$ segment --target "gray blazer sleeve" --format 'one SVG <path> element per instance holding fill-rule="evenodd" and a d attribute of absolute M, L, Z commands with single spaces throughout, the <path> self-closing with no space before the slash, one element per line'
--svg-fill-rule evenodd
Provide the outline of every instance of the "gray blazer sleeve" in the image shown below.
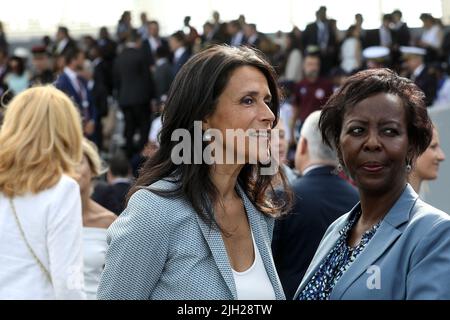
<path fill-rule="evenodd" d="M 171 225 L 168 221 L 166 213 L 168 209 L 163 206 L 165 202 L 162 198 L 147 190 L 140 190 L 130 198 L 127 208 L 108 230 L 108 240 L 109 246 L 106 257 L 105 267 L 101 277 L 98 293 L 98 299 L 148 299 L 157 283 L 164 267 L 168 252 L 171 230 Z"/>
<path fill-rule="evenodd" d="M 450 299 L 450 220 L 443 220 L 434 225 L 428 234 L 419 242 L 412 255 L 410 262 L 411 269 L 408 274 L 406 283 L 407 293 L 406 299 L 429 299 L 433 300 L 440 299 Z"/>

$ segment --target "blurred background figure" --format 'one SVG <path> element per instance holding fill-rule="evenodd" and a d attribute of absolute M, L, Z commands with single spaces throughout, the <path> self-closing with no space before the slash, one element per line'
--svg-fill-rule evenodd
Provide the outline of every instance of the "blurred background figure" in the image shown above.
<path fill-rule="evenodd" d="M 173 67 L 172 72 L 174 78 L 181 68 L 189 59 L 191 55 L 188 45 L 185 33 L 182 31 L 177 31 L 171 35 L 169 39 L 169 43 L 170 49 L 173 55 Z"/>
<path fill-rule="evenodd" d="M 199 36 L 197 29 L 190 24 L 191 18 L 190 16 L 186 16 L 183 22 L 184 26 L 182 30 L 184 32 L 185 36 L 185 44 L 189 52 L 192 53 L 193 47 L 194 47 Z"/>
<path fill-rule="evenodd" d="M 297 176 L 294 170 L 289 167 L 287 155 L 288 155 L 288 141 L 286 138 L 286 132 L 288 131 L 286 126 L 286 122 L 280 117 L 278 122 L 274 129 L 278 130 L 279 139 L 278 148 L 279 154 L 280 168 L 284 173 L 289 183 L 293 183 Z"/>
<path fill-rule="evenodd" d="M 293 181 L 292 186 L 294 194 L 294 204 L 290 214 L 276 221 L 272 246 L 274 259 L 287 299 L 292 299 L 299 284 L 311 261 L 323 235 L 331 223 L 351 209 L 360 200 L 356 189 L 337 175 L 336 169 L 338 162 L 335 151 L 323 143 L 318 124 L 320 116 L 320 111 L 315 111 L 308 116 L 302 128 L 295 158 L 295 169 L 301 173 L 300 177 Z"/>
<path fill-rule="evenodd" d="M 153 73 L 153 75 L 155 86 L 157 103 L 163 100 L 163 96 L 167 95 L 173 80 L 172 66 L 169 61 L 170 57 L 170 52 L 166 46 L 160 46 L 156 51 L 156 62 L 155 67 Z"/>
<path fill-rule="evenodd" d="M 437 60 L 442 43 L 443 39 L 443 31 L 441 25 L 437 21 L 431 14 L 427 13 L 423 13 L 419 16 L 423 23 L 423 30 L 420 38 L 417 42 L 418 46 L 423 48 L 426 50 L 425 59 L 426 62 L 429 62 Z"/>
<path fill-rule="evenodd" d="M 2 21 L 0 21 L 0 50 L 5 50 L 3 51 L 8 52 L 9 50 L 9 44 L 6 35 L 3 25 Z"/>
<path fill-rule="evenodd" d="M 259 33 L 258 33 L 256 24 L 246 24 L 244 27 L 245 42 L 244 44 L 252 47 L 259 48 L 261 40 Z"/>
<path fill-rule="evenodd" d="M 159 23 L 153 20 L 148 22 L 147 27 L 148 28 L 147 37 L 142 39 L 142 48 L 150 66 L 154 66 L 157 59 L 156 55 L 157 49 L 162 47 L 165 50 L 169 51 L 169 45 L 166 39 L 161 37 L 159 33 Z"/>
<path fill-rule="evenodd" d="M 97 111 L 93 101 L 92 92 L 88 86 L 87 80 L 82 77 L 81 74 L 84 69 L 85 55 L 80 49 L 76 48 L 75 49 L 68 51 L 64 57 L 65 59 L 65 65 L 63 72 L 58 77 L 55 83 L 56 87 L 68 95 L 75 103 L 79 109 L 83 122 L 83 129 L 84 135 L 90 139 L 95 141 L 95 120 L 97 115 Z"/>
<path fill-rule="evenodd" d="M 362 65 L 362 47 L 360 37 L 360 29 L 354 25 L 350 26 L 342 43 L 340 50 L 340 54 L 341 62 L 340 67 L 348 74 L 360 69 Z"/>
<path fill-rule="evenodd" d="M 447 70 L 449 69 L 447 63 L 436 63 L 431 66 L 432 70 L 431 72 L 435 75 L 437 83 L 437 88 L 436 99 L 434 100 L 434 104 L 442 106 L 446 106 L 450 105 L 450 78 Z"/>
<path fill-rule="evenodd" d="M 124 115 L 125 125 L 125 136 L 126 144 L 125 146 L 128 158 L 132 159 L 136 154 L 140 154 L 146 143 L 151 121 L 151 100 L 155 94 L 155 89 L 147 59 L 141 47 L 141 40 L 136 31 L 132 31 L 129 35 L 127 40 L 125 49 L 119 54 L 115 62 L 114 69 L 115 91 L 119 105 Z M 138 136 L 135 144 L 135 134 L 138 134 Z"/>
<path fill-rule="evenodd" d="M 233 46 L 237 47 L 243 44 L 245 40 L 244 32 L 243 31 L 240 22 L 237 20 L 233 20 L 227 24 L 227 31 L 230 37 L 230 45 Z"/>
<path fill-rule="evenodd" d="M 428 66 L 424 63 L 424 57 L 426 53 L 425 49 L 417 47 L 401 47 L 400 49 L 403 56 L 404 63 L 406 75 L 405 76 L 412 80 L 424 93 L 426 98 L 425 100 L 427 106 L 431 106 L 436 96 L 437 86 L 437 82 L 435 74 L 431 73 Z"/>
<path fill-rule="evenodd" d="M 365 68 L 368 69 L 381 68 L 385 68 L 390 66 L 390 60 L 391 62 L 390 56 L 391 54 L 390 49 L 382 46 L 371 46 L 366 48 L 362 52 L 362 56 L 365 62 Z"/>
<path fill-rule="evenodd" d="M 116 35 L 118 39 L 119 44 L 124 44 L 127 40 L 128 37 L 130 33 L 133 29 L 131 20 L 132 22 L 131 12 L 129 11 L 124 11 L 122 14 L 120 19 L 119 19 L 116 31 Z"/>
<path fill-rule="evenodd" d="M 399 9 L 393 11 L 391 15 L 392 21 L 392 27 L 394 40 L 394 44 L 397 46 L 409 46 L 411 41 L 411 37 L 409 28 L 406 22 L 405 23 L 402 19 L 403 14 Z"/>
<path fill-rule="evenodd" d="M 83 246 L 85 290 L 88 300 L 95 300 L 101 273 L 105 263 L 105 258 L 107 247 L 106 230 L 117 217 L 114 213 L 103 207 L 91 198 L 93 190 L 93 180 L 102 173 L 102 166 L 100 157 L 94 144 L 85 138 L 82 143 L 83 157 L 77 168 L 78 175 L 77 179 L 80 189 L 82 208 L 83 236 Z"/>
<path fill-rule="evenodd" d="M 5 76 L 4 81 L 7 86 L 11 91 L 13 95 L 17 95 L 29 87 L 30 83 L 30 74 L 28 70 L 26 70 L 26 63 L 24 58 L 17 56 L 13 56 L 9 59 L 8 66 L 8 72 Z"/>
<path fill-rule="evenodd" d="M 32 76 L 30 80 L 30 86 L 41 84 L 49 84 L 55 82 L 55 76 L 51 68 L 50 55 L 43 44 L 42 46 L 34 46 L 31 51 L 32 53 L 32 60 L 33 72 Z"/>
<path fill-rule="evenodd" d="M 147 15 L 144 11 L 140 14 L 140 18 L 141 24 L 137 30 L 137 33 L 141 36 L 142 40 L 143 40 L 148 38 L 148 25 L 149 21 L 148 20 Z"/>
<path fill-rule="evenodd" d="M 328 79 L 320 76 L 321 64 L 321 57 L 317 54 L 307 54 L 303 61 L 303 80 L 296 84 L 293 93 L 295 97 L 294 104 L 294 115 L 291 120 L 291 124 L 290 128 L 291 132 L 291 144 L 294 144 L 301 128 L 302 124 L 311 113 L 321 108 L 333 92 L 333 85 Z"/>
<path fill-rule="evenodd" d="M 92 199 L 103 207 L 117 215 L 120 215 L 125 208 L 126 196 L 131 186 L 132 181 L 131 176 L 131 168 L 126 155 L 121 152 L 118 152 L 110 158 L 108 165 L 108 170 L 106 176 L 106 183 L 99 182 L 95 187 Z"/>
<path fill-rule="evenodd" d="M 412 171 L 409 176 L 409 182 L 416 192 L 419 193 L 421 189 L 422 182 L 430 180 L 434 180 L 438 178 L 438 172 L 440 163 L 445 160 L 445 155 L 440 145 L 439 134 L 435 126 L 434 128 L 432 140 L 429 146 L 422 155 L 418 157 Z"/>
<path fill-rule="evenodd" d="M 327 9 L 325 6 L 321 6 L 316 12 L 316 21 L 307 25 L 303 33 L 304 45 L 305 50 L 309 51 L 313 48 L 319 48 L 320 57 L 322 62 L 321 75 L 327 75 L 332 68 L 336 59 L 338 52 L 337 48 L 338 42 L 336 38 L 336 34 L 327 16 Z"/>
<path fill-rule="evenodd" d="M 302 69 L 303 55 L 301 49 L 301 44 L 298 40 L 297 42 L 294 34 L 290 33 L 286 38 L 286 46 L 285 57 L 286 61 L 280 77 L 280 81 L 286 82 L 290 85 L 297 83 L 303 78 Z"/>
<path fill-rule="evenodd" d="M 54 45 L 53 52 L 54 55 L 60 56 L 64 56 L 67 52 L 76 48 L 77 47 L 76 42 L 69 34 L 69 30 L 67 27 L 63 26 L 59 26 L 57 30 L 56 37 L 55 36 L 56 41 Z"/>
<path fill-rule="evenodd" d="M 82 156 L 81 142 L 82 138 L 81 120 L 76 108 L 67 96 L 52 86 L 31 88 L 16 96 L 8 106 L 0 133 L 0 214 L 2 230 L 0 237 L 0 299 L 85 299 L 83 276 L 81 203 L 79 188 L 74 178 L 76 167 Z"/>

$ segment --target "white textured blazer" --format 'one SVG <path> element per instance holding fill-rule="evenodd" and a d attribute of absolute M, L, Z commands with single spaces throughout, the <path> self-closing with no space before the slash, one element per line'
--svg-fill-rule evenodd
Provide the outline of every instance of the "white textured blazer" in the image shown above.
<path fill-rule="evenodd" d="M 143 189 L 133 194 L 126 209 L 108 230 L 108 240 L 109 246 L 106 258 L 105 268 L 101 278 L 98 294 L 98 299 L 155 299 L 159 300 L 170 299 L 176 300 L 185 299 L 189 300 L 238 299 L 232 271 L 224 243 L 220 231 L 211 228 L 203 222 L 187 200 L 183 197 L 171 198 L 161 197 L 150 191 Z M 260 253 L 266 270 L 273 287 L 277 299 L 281 300 L 285 298 L 276 270 L 271 253 L 271 245 L 273 226 L 273 219 L 264 215 L 257 210 L 239 185 L 237 189 L 243 201 L 256 244 Z M 174 183 L 161 180 L 150 186 L 155 189 L 168 190 L 174 187 Z"/>

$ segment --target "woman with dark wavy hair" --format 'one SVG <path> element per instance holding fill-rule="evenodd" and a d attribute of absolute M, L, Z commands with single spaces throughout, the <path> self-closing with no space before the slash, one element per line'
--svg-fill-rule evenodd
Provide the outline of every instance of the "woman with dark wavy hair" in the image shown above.
<path fill-rule="evenodd" d="M 146 162 L 135 185 L 131 190 L 127 208 L 109 230 L 109 248 L 98 294 L 99 299 L 285 299 L 273 261 L 270 248 L 273 226 L 273 217 L 284 211 L 289 201 L 275 201 L 268 196 L 274 193 L 275 182 L 283 174 L 264 171 L 272 166 L 270 152 L 271 129 L 277 124 L 279 108 L 279 95 L 273 67 L 253 49 L 215 46 L 196 55 L 185 64 L 177 75 L 171 87 L 162 117 L 163 121 L 160 136 L 160 150 Z M 230 130 L 237 135 L 231 137 L 226 134 Z"/>
<path fill-rule="evenodd" d="M 295 296 L 296 299 L 318 300 L 335 299 L 397 299 L 450 299 L 450 217 L 445 213 L 423 202 L 407 182 L 408 175 L 418 156 L 426 150 L 432 138 L 432 125 L 425 106 L 423 93 L 415 84 L 387 69 L 373 69 L 360 72 L 349 78 L 338 91 L 333 94 L 324 107 L 319 124 L 324 141 L 329 145 L 336 147 L 341 166 L 345 166 L 359 190 L 360 202 L 351 211 L 335 221 L 327 230 Z"/>

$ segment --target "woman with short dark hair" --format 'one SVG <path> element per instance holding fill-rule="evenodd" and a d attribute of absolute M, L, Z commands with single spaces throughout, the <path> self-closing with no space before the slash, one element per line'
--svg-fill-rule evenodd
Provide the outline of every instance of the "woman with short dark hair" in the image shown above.
<path fill-rule="evenodd" d="M 276 125 L 279 111 L 279 96 L 273 68 L 253 49 L 216 46 L 195 55 L 182 67 L 170 89 L 163 113 L 159 150 L 145 164 L 135 185 L 131 190 L 127 208 L 109 230 L 110 244 L 98 296 L 102 299 L 285 299 L 270 251 L 274 217 L 284 210 L 288 202 L 282 203 L 270 198 L 280 174 L 265 173 L 271 158 L 269 141 L 272 128 Z M 231 137 L 226 134 L 228 130 L 241 133 Z M 209 158 L 204 156 L 212 147 L 216 147 Z M 258 148 L 251 148 L 253 142 L 258 142 Z M 182 149 L 178 138 L 182 137 Z"/>
<path fill-rule="evenodd" d="M 387 69 L 373 69 L 360 72 L 349 78 L 324 106 L 319 125 L 325 142 L 336 149 L 341 163 L 350 174 L 359 190 L 360 202 L 349 212 L 334 222 L 327 231 L 296 293 L 295 299 L 450 299 L 450 216 L 421 201 L 406 180 L 417 157 L 425 151 L 431 141 L 432 127 L 424 102 L 424 94 L 415 84 Z"/>

